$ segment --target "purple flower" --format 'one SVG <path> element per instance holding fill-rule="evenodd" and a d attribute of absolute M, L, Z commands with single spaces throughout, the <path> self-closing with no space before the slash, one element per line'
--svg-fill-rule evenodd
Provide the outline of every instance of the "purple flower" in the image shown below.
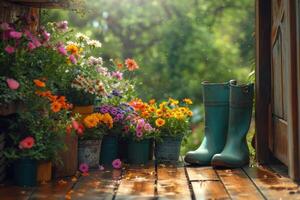
<path fill-rule="evenodd" d="M 22 33 L 20 32 L 14 31 L 10 31 L 9 34 L 10 38 L 16 39 L 20 39 L 22 37 Z"/>
<path fill-rule="evenodd" d="M 113 90 L 112 93 L 112 95 L 119 97 L 121 97 L 121 93 L 119 91 L 115 90 Z"/>
<path fill-rule="evenodd" d="M 114 71 L 116 72 L 112 72 L 112 77 L 114 77 L 118 79 L 118 80 L 122 80 L 123 78 L 123 73 L 122 73 L 118 71 Z"/>
<path fill-rule="evenodd" d="M 117 116 L 119 119 L 123 119 L 124 118 L 124 114 L 120 113 L 118 113 Z"/>
<path fill-rule="evenodd" d="M 122 163 L 120 159 L 115 159 L 112 163 L 113 168 L 118 169 L 120 169 L 122 167 Z"/>
<path fill-rule="evenodd" d="M 87 173 L 89 171 L 89 167 L 88 164 L 84 163 L 81 163 L 79 167 L 79 170 L 83 173 Z"/>
<path fill-rule="evenodd" d="M 114 115 L 114 116 L 118 114 L 118 112 L 117 108 L 113 107 L 110 109 L 110 114 Z"/>

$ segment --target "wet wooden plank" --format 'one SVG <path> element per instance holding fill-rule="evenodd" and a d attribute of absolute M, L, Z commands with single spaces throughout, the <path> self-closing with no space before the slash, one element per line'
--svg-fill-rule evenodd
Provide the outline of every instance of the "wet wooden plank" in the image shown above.
<path fill-rule="evenodd" d="M 265 167 L 254 167 L 252 168 L 248 167 L 244 167 L 243 169 L 259 189 L 264 196 L 268 199 L 294 199 L 292 200 L 300 199 L 300 191 L 299 186 L 290 179 L 280 175 L 270 170 Z"/>
<path fill-rule="evenodd" d="M 68 196 L 72 199 L 81 200 L 112 199 L 115 193 L 115 189 L 117 188 L 122 173 L 121 170 L 107 169 L 106 171 L 106 169 L 102 171 L 99 170 L 90 172 L 87 176 L 81 176 L 80 180 L 76 183 L 73 189 L 68 192 Z"/>
<path fill-rule="evenodd" d="M 211 199 L 220 199 L 225 200 L 230 199 L 230 198 L 223 185 L 221 182 L 222 181 L 211 181 L 208 180 L 204 181 L 195 181 L 191 182 L 194 194 L 196 200 Z"/>
<path fill-rule="evenodd" d="M 127 199 L 151 199 L 155 198 L 155 182 L 156 176 L 155 167 L 153 162 L 152 162 L 147 165 L 143 166 L 144 165 L 138 166 L 129 166 L 125 169 L 124 174 L 121 181 L 117 191 L 116 198 L 114 199 Z"/>
<path fill-rule="evenodd" d="M 66 178 L 53 181 L 49 183 L 43 184 L 42 184 L 38 187 L 36 189 L 33 193 L 30 198 L 30 200 L 38 200 L 57 199 L 64 199 L 67 197 L 66 195 L 71 189 L 76 182 L 77 182 L 78 178 L 74 177 L 72 178 Z"/>
<path fill-rule="evenodd" d="M 190 193 L 188 180 L 186 176 L 184 167 L 183 166 L 163 165 L 158 165 L 157 172 L 157 192 L 159 197 L 173 199 L 191 199 L 191 193 Z"/>
<path fill-rule="evenodd" d="M 244 172 L 242 169 L 228 169 L 226 170 L 216 170 L 216 171 L 225 187 L 231 198 L 236 199 L 244 199 L 259 200 L 264 199 L 264 198 L 249 178 Z"/>
<path fill-rule="evenodd" d="M 207 180 L 212 181 L 218 181 L 219 179 L 215 171 L 212 167 L 196 167 L 186 166 L 187 173 L 190 181 L 203 181 Z"/>
<path fill-rule="evenodd" d="M 34 189 L 35 188 L 25 188 L 14 186 L 6 186 L 2 185 L 4 186 L 0 186 L 0 199 L 3 200 L 28 200 L 31 194 L 33 193 Z"/>

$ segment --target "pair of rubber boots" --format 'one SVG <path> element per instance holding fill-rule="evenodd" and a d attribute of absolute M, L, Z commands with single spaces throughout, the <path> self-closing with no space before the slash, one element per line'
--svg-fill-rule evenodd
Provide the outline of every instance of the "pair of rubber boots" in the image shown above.
<path fill-rule="evenodd" d="M 236 81 L 232 80 L 227 83 L 221 84 L 204 82 L 202 83 L 203 89 L 203 96 L 205 112 L 205 136 L 200 146 L 197 150 L 188 152 L 185 158 L 186 163 L 201 165 L 211 165 L 215 167 L 227 167 L 232 168 L 244 166 L 249 163 L 249 150 L 247 145 L 246 136 L 248 132 L 252 115 L 252 111 L 254 88 L 254 84 L 242 85 L 237 85 Z"/>

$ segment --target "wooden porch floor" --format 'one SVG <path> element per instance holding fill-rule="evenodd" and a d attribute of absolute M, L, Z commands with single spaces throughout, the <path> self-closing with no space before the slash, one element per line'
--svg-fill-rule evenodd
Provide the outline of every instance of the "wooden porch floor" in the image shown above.
<path fill-rule="evenodd" d="M 300 199 L 300 189 L 298 185 L 283 175 L 276 173 L 271 169 L 267 167 L 248 167 L 230 170 L 222 169 L 214 169 L 210 167 L 195 167 L 185 166 L 181 163 L 176 166 L 168 165 L 156 165 L 152 163 L 146 166 L 127 166 L 122 170 L 106 170 L 102 171 L 98 170 L 92 171 L 86 176 L 81 175 L 76 177 L 72 177 L 54 181 L 35 188 L 21 188 L 13 186 L 3 185 L 0 188 L 0 200 L 34 200 L 45 199 L 49 200 L 64 199 L 78 199 L 82 200 L 103 199 L 207 199 L 245 199 L 249 200 L 260 199 Z"/>

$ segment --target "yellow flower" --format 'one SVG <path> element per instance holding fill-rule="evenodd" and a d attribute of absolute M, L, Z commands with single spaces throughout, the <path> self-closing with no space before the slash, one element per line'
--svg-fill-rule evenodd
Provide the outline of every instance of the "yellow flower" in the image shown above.
<path fill-rule="evenodd" d="M 66 48 L 68 52 L 69 52 L 74 55 L 78 55 L 79 53 L 79 48 L 74 44 L 69 44 Z"/>
<path fill-rule="evenodd" d="M 186 102 L 185 103 L 190 105 L 193 104 L 192 100 L 188 98 L 186 98 L 182 100 L 184 101 L 182 102 Z"/>
<path fill-rule="evenodd" d="M 162 109 L 158 109 L 156 112 L 156 114 L 159 118 L 160 117 L 163 115 L 163 110 Z"/>
<path fill-rule="evenodd" d="M 169 98 L 169 101 L 171 105 L 178 105 L 179 103 L 179 101 L 172 98 Z"/>
<path fill-rule="evenodd" d="M 113 126 L 113 119 L 109 113 L 104 113 L 106 114 L 102 115 L 102 117 L 101 121 L 105 124 L 111 129 Z"/>
<path fill-rule="evenodd" d="M 165 120 L 161 118 L 158 118 L 155 122 L 157 127 L 160 127 L 164 125 L 165 124 Z"/>
<path fill-rule="evenodd" d="M 148 111 L 151 113 L 153 113 L 157 110 L 155 108 L 151 106 L 151 107 L 148 108 Z"/>
<path fill-rule="evenodd" d="M 187 113 L 187 115 L 191 117 L 192 115 L 193 117 L 193 112 L 189 110 Z"/>
<path fill-rule="evenodd" d="M 86 116 L 83 121 L 84 125 L 88 128 L 93 128 L 97 126 L 99 121 L 93 114 Z"/>
<path fill-rule="evenodd" d="M 185 113 L 187 110 L 188 109 L 184 107 L 180 107 L 179 110 L 180 112 Z"/>

